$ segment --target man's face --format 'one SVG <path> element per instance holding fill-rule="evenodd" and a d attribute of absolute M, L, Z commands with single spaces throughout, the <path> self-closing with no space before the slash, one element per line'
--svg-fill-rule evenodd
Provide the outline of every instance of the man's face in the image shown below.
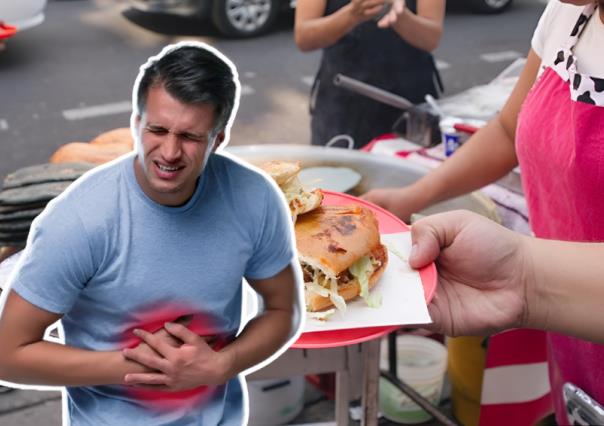
<path fill-rule="evenodd" d="M 176 206 L 184 204 L 192 195 L 196 187 L 196 182 L 204 167 L 209 151 L 213 149 L 210 133 L 215 121 L 215 108 L 211 105 L 194 105 L 184 104 L 173 97 L 160 85 L 149 88 L 145 112 L 142 118 L 138 117 L 136 123 L 140 141 L 138 161 L 135 161 L 135 170 L 137 181 L 147 196 L 161 205 Z M 223 141 L 224 135 L 222 132 L 216 136 L 216 145 Z"/>

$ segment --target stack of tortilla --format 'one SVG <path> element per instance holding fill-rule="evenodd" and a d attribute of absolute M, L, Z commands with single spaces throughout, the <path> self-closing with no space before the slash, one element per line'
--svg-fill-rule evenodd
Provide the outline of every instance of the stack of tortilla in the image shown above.
<path fill-rule="evenodd" d="M 92 168 L 95 164 L 85 163 L 63 163 L 61 164 L 44 164 L 31 166 L 20 169 L 6 176 L 4 180 L 0 194 L 0 246 L 24 247 L 25 245 L 31 224 L 34 218 L 43 211 L 49 201 L 63 192 L 73 181 Z"/>

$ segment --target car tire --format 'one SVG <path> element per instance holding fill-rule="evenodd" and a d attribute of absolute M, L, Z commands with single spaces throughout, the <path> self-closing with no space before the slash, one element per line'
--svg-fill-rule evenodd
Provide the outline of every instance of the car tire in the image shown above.
<path fill-rule="evenodd" d="M 469 0 L 470 6 L 474 12 L 486 14 L 495 14 L 500 13 L 508 9 L 511 5 L 513 0 Z"/>
<path fill-rule="evenodd" d="M 212 17 L 213 23 L 222 34 L 229 37 L 240 38 L 254 37 L 267 31 L 274 24 L 279 12 L 280 0 L 216 0 L 213 2 Z"/>

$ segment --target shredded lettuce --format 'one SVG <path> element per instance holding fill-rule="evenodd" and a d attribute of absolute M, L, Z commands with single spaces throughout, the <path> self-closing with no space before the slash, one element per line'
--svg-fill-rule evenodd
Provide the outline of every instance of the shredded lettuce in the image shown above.
<path fill-rule="evenodd" d="M 334 304 L 338 310 L 342 312 L 346 312 L 346 308 L 347 308 L 345 300 L 342 296 L 338 294 L 337 282 L 338 281 L 334 279 L 330 279 L 331 284 L 330 289 L 330 299 Z"/>
<path fill-rule="evenodd" d="M 319 295 L 323 297 L 328 297 L 330 293 L 329 289 L 326 288 L 322 286 L 317 282 L 317 278 L 315 278 L 315 281 L 305 283 L 307 287 L 308 290 Z"/>
<path fill-rule="evenodd" d="M 370 308 L 377 308 L 381 306 L 382 301 L 382 297 L 380 293 L 369 294 L 369 278 L 374 270 L 374 263 L 369 256 L 364 256 L 352 265 L 349 269 L 350 273 L 358 280 L 360 287 L 360 296 L 367 304 Z"/>
<path fill-rule="evenodd" d="M 398 250 L 391 244 L 383 244 L 386 245 L 387 249 L 395 255 L 402 261 L 406 263 L 408 262 L 408 259 Z"/>
<path fill-rule="evenodd" d="M 307 314 L 309 318 L 316 319 L 321 321 L 325 321 L 330 318 L 334 313 L 335 315 L 336 309 L 334 308 L 319 312 L 307 312 Z"/>
<path fill-rule="evenodd" d="M 373 268 L 372 263 L 369 256 L 364 256 L 353 264 L 349 269 L 350 273 L 357 279 L 360 285 L 360 296 L 365 300 L 367 300 L 369 293 L 369 275 L 373 272 Z"/>
<path fill-rule="evenodd" d="M 367 305 L 371 308 L 377 308 L 381 307 L 382 303 L 382 294 L 378 292 L 375 292 L 369 296 L 366 300 Z"/>
<path fill-rule="evenodd" d="M 376 268 L 381 264 L 377 259 L 373 259 L 368 256 L 363 256 L 349 268 L 351 275 L 357 279 L 360 286 L 360 295 L 370 308 L 380 308 L 382 301 L 382 295 L 376 292 L 369 294 L 369 278 Z M 338 293 L 338 282 L 336 278 L 326 276 L 322 271 L 313 271 L 313 282 L 305 282 L 306 290 L 310 293 L 314 293 L 324 297 L 329 297 L 336 309 L 345 312 L 347 307 L 346 302 L 342 296 Z M 321 320 L 325 320 L 331 315 L 327 315 Z"/>
<path fill-rule="evenodd" d="M 329 297 L 332 302 L 338 310 L 346 311 L 346 303 L 343 297 L 338 294 L 338 288 L 337 279 L 326 276 L 320 269 L 315 271 L 307 271 L 312 274 L 313 281 L 305 281 L 305 288 L 308 293 L 313 293 L 323 297 Z M 304 269 L 308 265 L 302 264 Z"/>

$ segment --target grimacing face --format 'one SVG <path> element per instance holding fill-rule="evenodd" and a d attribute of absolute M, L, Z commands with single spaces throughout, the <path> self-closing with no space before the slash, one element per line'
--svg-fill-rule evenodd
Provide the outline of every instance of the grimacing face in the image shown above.
<path fill-rule="evenodd" d="M 197 180 L 201 173 L 209 155 L 224 139 L 224 131 L 218 133 L 214 140 L 210 140 L 215 120 L 215 107 L 209 104 L 197 105 L 185 104 L 173 97 L 161 85 L 151 86 L 148 92 L 146 107 L 142 117 L 137 117 L 135 123 L 139 137 L 138 158 L 135 162 L 135 173 L 138 183 L 147 196 L 157 203 L 168 206 L 178 206 L 186 203 L 195 191 Z"/>

